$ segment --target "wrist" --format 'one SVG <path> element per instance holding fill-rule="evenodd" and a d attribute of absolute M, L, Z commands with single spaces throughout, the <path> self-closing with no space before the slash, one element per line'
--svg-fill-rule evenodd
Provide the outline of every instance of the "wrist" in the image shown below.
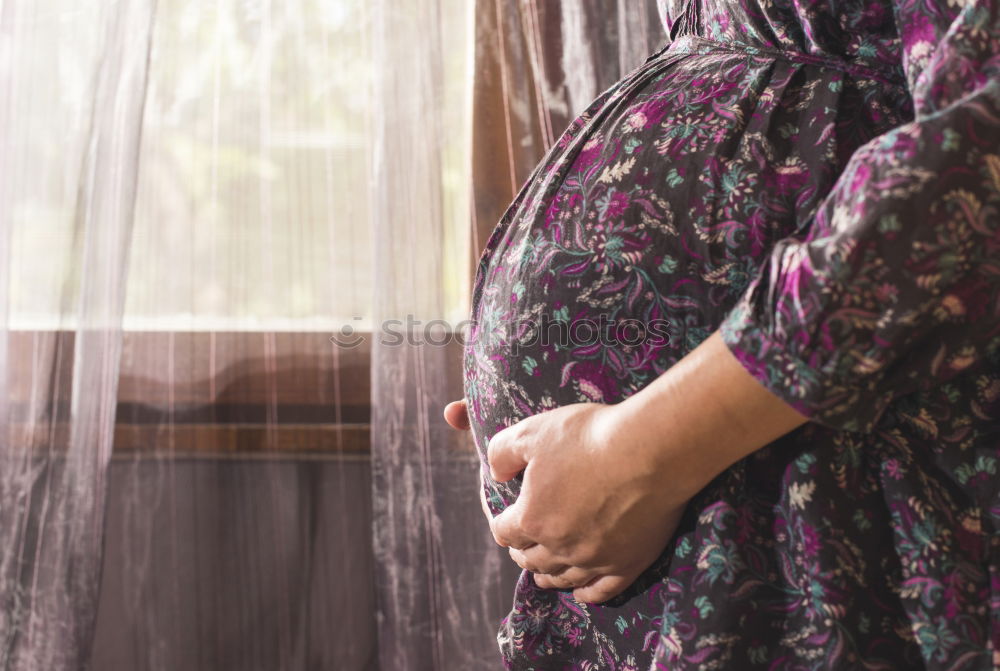
<path fill-rule="evenodd" d="M 628 436 L 630 458 L 636 459 L 653 473 L 674 496 L 686 500 L 698 492 L 729 466 L 803 423 L 807 420 L 767 390 L 742 367 L 716 333 L 644 389 L 617 405 L 611 419 L 614 435 Z"/>
<path fill-rule="evenodd" d="M 725 467 L 713 468 L 715 461 L 695 437 L 685 423 L 684 415 L 679 410 L 678 390 L 672 385 L 663 384 L 655 388 L 648 388 L 615 405 L 611 420 L 612 435 L 622 436 L 628 452 L 626 458 L 635 462 L 636 467 L 645 471 L 662 487 L 671 504 L 686 502 L 712 480 Z"/>

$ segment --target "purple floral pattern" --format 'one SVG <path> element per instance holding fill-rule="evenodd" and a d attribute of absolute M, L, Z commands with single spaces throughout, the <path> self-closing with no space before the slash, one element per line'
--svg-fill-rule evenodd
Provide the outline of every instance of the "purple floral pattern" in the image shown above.
<path fill-rule="evenodd" d="M 507 669 L 982 669 L 1000 665 L 1000 126 L 1000 5 L 992 0 L 675 0 L 662 9 L 671 40 L 666 48 L 595 100 L 551 149 L 499 223 L 480 261 L 473 296 L 473 326 L 464 368 L 474 436 L 482 454 L 492 434 L 532 414 L 581 400 L 614 404 L 641 389 L 717 329 L 751 375 L 814 421 L 734 465 L 697 494 L 663 556 L 622 596 L 604 605 L 577 604 L 566 592 L 540 589 L 523 573 L 498 638 Z M 665 324 L 661 336 L 638 341 L 579 337 L 587 328 L 620 336 L 632 325 Z M 519 483 L 495 483 L 486 476 L 483 483 L 494 514 L 516 499 Z"/>

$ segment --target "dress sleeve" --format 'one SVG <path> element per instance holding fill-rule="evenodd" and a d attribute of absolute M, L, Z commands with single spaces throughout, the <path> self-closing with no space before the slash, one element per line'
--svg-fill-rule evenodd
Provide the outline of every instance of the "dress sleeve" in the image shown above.
<path fill-rule="evenodd" d="M 779 242 L 742 298 L 721 324 L 722 337 L 742 365 L 768 389 L 814 421 L 843 430 L 870 432 L 894 398 L 937 386 L 960 373 L 972 370 L 1000 351 L 1000 11 L 997 0 L 970 0 L 961 8 L 952 0 L 895 0 L 894 9 L 903 49 L 903 61 L 916 113 L 914 119 L 859 148 L 810 223 L 800 234 Z"/>

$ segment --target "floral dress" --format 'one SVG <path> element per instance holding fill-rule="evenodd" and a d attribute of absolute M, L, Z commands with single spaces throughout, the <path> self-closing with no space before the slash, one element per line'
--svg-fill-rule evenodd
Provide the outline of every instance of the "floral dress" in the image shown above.
<path fill-rule="evenodd" d="M 497 638 L 506 668 L 527 670 L 750 669 L 983 669 L 1000 667 L 1000 22 L 998 0 L 675 0 L 661 7 L 669 44 L 591 104 L 551 149 L 500 221 L 479 263 L 464 367 L 475 441 L 482 454 L 493 434 L 535 413 L 575 402 L 617 403 L 644 387 L 717 329 L 741 364 L 763 385 L 813 421 L 726 469 L 693 499 L 677 532 L 658 560 L 624 594 L 603 605 L 577 604 L 566 591 L 539 589 L 524 572 Z M 488 504 L 496 514 L 517 497 L 519 482 L 495 483 L 482 469 Z"/>

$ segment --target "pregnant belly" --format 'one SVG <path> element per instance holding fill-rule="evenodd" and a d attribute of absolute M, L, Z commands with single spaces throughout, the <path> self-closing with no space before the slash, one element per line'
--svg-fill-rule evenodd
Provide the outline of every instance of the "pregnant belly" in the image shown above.
<path fill-rule="evenodd" d="M 598 98 L 550 151 L 498 225 L 480 261 L 473 295 L 472 320 L 465 356 L 465 387 L 476 444 L 482 455 L 492 434 L 530 415 L 575 402 L 615 403 L 640 390 L 708 336 L 736 303 L 778 239 L 807 230 L 811 214 L 831 188 L 847 158 L 861 143 L 906 120 L 905 91 L 828 68 L 731 52 L 687 53 L 671 48 Z M 485 479 L 490 506 L 496 513 L 517 497 L 517 481 L 501 485 Z"/>

